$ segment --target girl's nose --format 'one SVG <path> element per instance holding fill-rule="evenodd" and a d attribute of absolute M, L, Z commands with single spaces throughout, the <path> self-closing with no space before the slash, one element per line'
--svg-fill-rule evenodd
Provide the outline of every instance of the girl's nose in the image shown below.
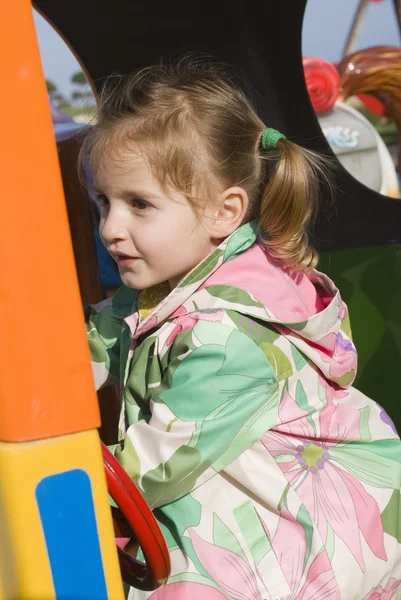
<path fill-rule="evenodd" d="M 126 219 L 124 218 L 123 211 L 116 209 L 110 208 L 106 216 L 101 219 L 99 230 L 100 235 L 104 243 L 108 245 L 119 240 L 123 240 L 127 238 L 126 223 Z"/>

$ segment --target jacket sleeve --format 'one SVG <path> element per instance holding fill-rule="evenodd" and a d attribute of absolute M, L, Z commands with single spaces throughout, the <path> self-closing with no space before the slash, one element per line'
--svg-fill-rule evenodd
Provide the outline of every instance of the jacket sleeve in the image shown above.
<path fill-rule="evenodd" d="M 155 386 L 150 401 L 150 417 L 138 421 L 129 427 L 124 441 L 114 448 L 114 454 L 139 488 L 152 509 L 178 499 L 203 483 L 245 451 L 276 423 L 279 399 L 279 386 L 272 368 L 262 350 L 245 334 L 229 326 L 216 322 L 199 321 L 192 330 L 179 333 L 168 352 L 169 361 L 159 385 Z"/>
<path fill-rule="evenodd" d="M 103 387 L 104 385 L 118 381 L 119 376 L 120 348 L 121 322 L 112 316 L 112 298 L 95 305 L 88 305 L 84 307 L 85 320 L 87 337 L 90 349 L 91 361 L 96 390 Z"/>

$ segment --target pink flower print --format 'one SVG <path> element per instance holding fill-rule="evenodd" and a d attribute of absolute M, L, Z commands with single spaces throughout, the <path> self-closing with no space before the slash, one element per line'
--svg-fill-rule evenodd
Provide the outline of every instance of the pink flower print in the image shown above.
<path fill-rule="evenodd" d="M 283 508 L 280 513 L 279 525 L 272 541 L 272 546 L 279 562 L 284 575 L 292 591 L 292 595 L 286 596 L 286 600 L 340 600 L 340 595 L 330 561 L 326 551 L 320 552 L 310 565 L 305 578 L 304 567 L 306 548 L 306 538 L 305 531 L 300 523 L 294 519 L 287 509 Z"/>
<path fill-rule="evenodd" d="M 381 585 L 374 588 L 362 599 L 364 600 L 390 600 L 395 597 L 396 592 L 401 584 L 401 581 L 391 578 L 387 583 L 386 587 L 384 589 Z"/>
<path fill-rule="evenodd" d="M 189 314 L 185 307 L 181 305 L 172 313 L 171 312 L 170 318 L 175 319 L 175 318 L 181 316 Z"/>
<path fill-rule="evenodd" d="M 352 409 L 346 404 L 335 403 L 335 401 L 344 399 L 350 392 L 341 388 L 334 383 L 328 381 L 323 378 L 319 377 L 319 381 L 325 392 L 327 404 L 320 413 L 320 417 L 319 421 L 320 427 L 320 433 L 319 438 L 328 443 L 337 443 L 345 440 L 350 441 L 359 441 L 361 437 L 359 429 L 360 423 L 360 414 L 359 410 Z M 313 434 L 309 437 L 315 437 Z"/>
<path fill-rule="evenodd" d="M 348 338 L 347 339 L 341 334 L 340 330 L 337 334 L 336 339 L 336 347 L 337 351 L 339 354 L 343 354 L 346 352 L 350 352 L 356 355 L 356 350 L 354 345 L 352 341 Z"/>
<path fill-rule="evenodd" d="M 390 417 L 383 408 L 379 405 L 381 410 L 380 415 L 381 420 L 392 429 L 393 433 L 397 436 L 398 434 L 394 424 L 391 418 Z"/>
<path fill-rule="evenodd" d="M 340 381 L 344 376 L 349 375 L 345 382 L 348 386 L 355 377 L 357 366 L 357 354 L 353 343 L 345 336 L 340 331 L 337 334 L 333 333 L 328 334 L 316 342 L 309 341 L 310 347 L 314 348 L 319 355 L 322 361 L 325 365 L 322 366 L 325 373 L 327 370 L 326 364 L 329 365 L 328 369 L 329 378 Z"/>
<path fill-rule="evenodd" d="M 340 594 L 331 565 L 329 558 L 326 551 L 322 551 L 314 560 L 309 569 L 304 584 L 299 592 L 290 599 L 292 600 L 341 600 Z"/>
<path fill-rule="evenodd" d="M 156 326 L 158 322 L 158 318 L 157 315 L 151 315 L 144 321 L 140 323 L 137 329 L 136 336 L 137 337 L 143 333 L 152 329 Z"/>
<path fill-rule="evenodd" d="M 136 332 L 139 320 L 139 317 L 137 312 L 136 312 L 126 317 L 125 321 L 129 327 L 131 332 L 131 335 L 134 336 Z"/>
<path fill-rule="evenodd" d="M 189 598 L 192 600 L 226 600 L 226 596 L 213 587 L 198 583 L 183 581 L 185 582 L 179 582 L 168 584 L 164 587 L 160 588 L 151 596 L 153 600 L 188 600 Z"/>
<path fill-rule="evenodd" d="M 342 388 L 335 383 L 327 380 L 318 373 L 319 381 L 320 385 L 325 389 L 325 393 L 328 404 L 332 404 L 334 400 L 340 400 L 346 397 L 350 393 Z"/>
<path fill-rule="evenodd" d="M 174 321 L 175 325 L 174 329 L 167 338 L 166 345 L 169 346 L 174 342 L 178 334 L 183 331 L 188 330 L 193 328 L 199 320 L 215 322 L 222 322 L 224 311 L 210 309 L 200 312 L 199 311 L 188 313 L 184 307 L 179 307 L 171 316 L 176 317 Z"/>
<path fill-rule="evenodd" d="M 320 382 L 325 391 L 327 403 L 323 410 L 321 411 L 318 423 L 316 423 L 316 419 L 312 420 L 306 407 L 302 409 L 286 390 L 279 407 L 279 418 L 282 423 L 278 425 L 272 430 L 282 433 L 288 434 L 302 438 L 316 438 L 316 433 L 312 424 L 321 425 L 317 435 L 321 441 L 330 444 L 341 442 L 346 439 L 348 440 L 360 440 L 359 426 L 360 422 L 360 415 L 359 411 L 350 409 L 347 405 L 335 404 L 333 399 L 341 399 L 347 396 L 348 392 L 343 390 L 328 382 L 322 378 Z"/>
<path fill-rule="evenodd" d="M 335 333 L 330 333 L 321 338 L 316 342 L 309 341 L 310 345 L 325 355 L 326 357 L 331 355 L 335 351 L 336 341 L 337 337 Z"/>
<path fill-rule="evenodd" d="M 284 394 L 279 407 L 279 416 L 281 424 L 273 429 L 277 431 L 294 436 L 303 437 L 312 437 L 314 434 L 313 429 L 310 423 L 307 419 L 309 413 L 300 407 L 286 391 Z"/>
<path fill-rule="evenodd" d="M 355 467 L 359 473 L 369 468 L 366 457 L 360 458 L 356 452 L 346 453 L 346 460 L 341 442 L 345 439 L 359 439 L 359 411 L 354 411 L 345 405 L 336 405 L 330 401 L 320 416 L 320 438 L 313 441 L 316 436 L 310 422 L 300 414 L 300 408 L 290 395 L 286 394 L 283 400 L 284 405 L 283 412 L 279 409 L 279 416 L 288 416 L 291 412 L 291 404 L 299 421 L 293 421 L 288 436 L 281 432 L 282 424 L 265 434 L 261 440 L 266 448 L 277 461 L 279 467 L 306 507 L 324 542 L 327 534 L 327 523 L 331 526 L 335 534 L 343 540 L 356 559 L 362 571 L 364 571 L 360 534 L 364 537 L 371 550 L 378 557 L 386 561 L 383 529 L 378 505 L 374 499 L 348 470 Z"/>
<path fill-rule="evenodd" d="M 357 366 L 357 357 L 356 352 L 351 350 L 345 351 L 344 348 L 340 347 L 336 344 L 335 351 L 328 353 L 327 350 L 323 349 L 316 344 L 310 342 L 310 346 L 314 347 L 320 356 L 322 362 L 328 365 L 328 373 L 329 378 L 341 382 L 346 375 L 350 376 L 346 380 L 346 385 L 350 385 L 355 377 Z M 327 370 L 327 367 L 323 366 L 323 371 Z"/>
<path fill-rule="evenodd" d="M 236 600 L 262 600 L 257 583 L 255 575 L 243 558 L 233 552 L 207 542 L 200 537 L 191 527 L 188 531 L 196 554 L 205 569 L 222 590 L 231 597 Z"/>

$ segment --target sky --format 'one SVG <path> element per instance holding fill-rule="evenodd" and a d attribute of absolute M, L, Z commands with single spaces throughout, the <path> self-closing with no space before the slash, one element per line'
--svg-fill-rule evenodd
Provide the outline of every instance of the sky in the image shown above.
<path fill-rule="evenodd" d="M 303 55 L 319 57 L 332 62 L 338 61 L 342 55 L 342 50 L 359 0 L 308 0 L 303 27 Z M 53 29 L 38 13 L 34 12 L 35 23 L 45 76 L 56 84 L 60 92 L 67 96 L 71 94 L 72 88 L 70 81 L 71 74 L 81 69 L 74 56 L 60 37 Z M 375 45 L 390 45 L 401 46 L 401 40 L 395 15 L 392 0 L 384 0 L 379 3 L 371 2 L 355 50 Z"/>

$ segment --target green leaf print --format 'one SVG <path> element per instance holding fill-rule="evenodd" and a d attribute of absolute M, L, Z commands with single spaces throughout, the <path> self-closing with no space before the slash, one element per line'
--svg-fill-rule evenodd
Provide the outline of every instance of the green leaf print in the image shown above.
<path fill-rule="evenodd" d="M 213 583 L 213 587 L 216 587 L 216 589 L 220 589 L 216 585 L 213 579 L 206 570 L 201 563 L 194 550 L 192 542 L 190 538 L 184 536 L 182 539 L 182 544 L 186 555 L 192 562 L 199 573 L 208 580 Z"/>
<path fill-rule="evenodd" d="M 273 368 L 278 379 L 286 378 L 291 375 L 293 370 L 291 363 L 285 353 L 279 348 L 273 344 L 267 343 L 262 342 L 261 347 L 266 357 Z"/>
<path fill-rule="evenodd" d="M 173 414 L 183 421 L 199 421 L 207 418 L 220 407 L 231 401 L 232 409 L 242 406 L 247 398 L 268 389 L 267 383 L 275 379 L 275 374 L 257 345 L 241 332 L 231 329 L 230 335 L 226 339 L 226 345 L 210 344 L 197 348 L 180 363 L 169 380 L 170 389 L 165 389 L 160 395 L 160 399 L 169 407 Z M 225 325 L 208 322 L 202 322 L 202 330 L 220 328 L 230 329 Z"/>
<path fill-rule="evenodd" d="M 106 306 L 97 313 L 92 309 L 90 313 L 90 317 L 87 326 L 87 334 L 90 339 L 91 335 L 96 333 L 106 346 L 112 345 L 116 342 L 120 335 L 122 323 L 120 319 L 116 319 L 112 314 L 112 306 Z M 99 333 L 101 330 L 101 336 Z"/>
<path fill-rule="evenodd" d="M 307 363 L 308 365 L 308 361 L 304 355 L 299 351 L 297 347 L 291 344 L 291 350 L 295 366 L 297 370 L 298 371 L 302 370 Z"/>
<path fill-rule="evenodd" d="M 274 329 L 264 322 L 262 324 L 255 319 L 233 310 L 228 309 L 226 312 L 230 319 L 234 322 L 238 329 L 247 335 L 252 339 L 260 346 L 262 342 L 269 343 L 274 343 L 281 335 Z"/>
<path fill-rule="evenodd" d="M 106 362 L 106 351 L 108 347 L 113 346 L 114 343 L 117 347 L 117 339 L 111 340 L 105 339 L 99 332 L 91 322 L 87 324 L 87 336 L 90 343 L 90 350 L 91 360 L 94 362 Z"/>
<path fill-rule="evenodd" d="M 154 514 L 160 526 L 165 539 L 170 551 L 182 546 L 181 541 L 186 530 L 190 527 L 195 527 L 199 525 L 202 511 L 201 505 L 190 493 L 175 501 L 160 508 L 154 509 Z"/>
<path fill-rule="evenodd" d="M 115 446 L 115 455 L 117 459 L 129 476 L 134 482 L 137 487 L 140 473 L 140 460 L 131 440 L 127 435 L 124 441 L 124 448 L 119 444 Z"/>
<path fill-rule="evenodd" d="M 255 412 L 242 426 L 229 447 L 213 464 L 213 468 L 217 471 L 223 469 L 254 444 L 267 431 L 277 422 L 277 417 L 279 398 L 278 387 L 269 394 L 269 396 L 265 403 L 259 408 Z"/>
<path fill-rule="evenodd" d="M 210 256 L 208 259 L 206 259 L 197 267 L 186 277 L 182 280 L 178 287 L 185 287 L 190 285 L 196 282 L 200 281 L 211 273 L 215 268 L 219 262 L 222 262 L 224 251 L 223 249 L 216 249 Z"/>
<path fill-rule="evenodd" d="M 166 375 L 167 380 L 161 385 L 160 390 L 161 391 L 170 387 L 170 381 L 175 371 L 183 361 L 182 357 L 187 355 L 187 353 L 196 349 L 199 347 L 194 343 L 193 328 L 179 333 L 172 344 L 168 348 L 168 349 L 163 355 L 161 362 L 161 370 L 164 376 Z M 152 396 L 153 399 L 157 399 Z"/>
<path fill-rule="evenodd" d="M 292 454 L 283 454 L 279 455 L 276 455 L 275 458 L 275 462 L 279 464 L 281 464 L 290 463 L 294 461 L 294 455 Z"/>
<path fill-rule="evenodd" d="M 145 375 L 145 380 L 147 381 L 148 387 L 154 388 L 161 383 L 162 374 L 160 366 L 160 363 L 158 355 L 150 355 L 147 366 L 147 375 Z"/>
<path fill-rule="evenodd" d="M 159 394 L 160 398 L 181 421 L 196 422 L 196 432 L 189 445 L 196 447 L 203 459 L 211 460 L 214 465 L 230 447 L 231 460 L 259 439 L 262 434 L 276 422 L 278 401 L 277 386 L 274 371 L 261 350 L 249 337 L 238 331 L 230 328 L 231 332 L 227 339 L 226 345 L 210 344 L 198 348 L 185 358 L 171 376 L 167 372 L 164 386 L 170 386 Z M 202 329 L 212 329 L 217 327 L 227 329 L 226 325 L 207 322 L 202 322 Z"/>
<path fill-rule="evenodd" d="M 311 416 L 315 412 L 315 408 L 311 407 L 308 402 L 306 393 L 302 384 L 298 379 L 296 387 L 296 399 L 295 397 L 296 402 L 301 409 L 309 413 L 310 414 L 306 417 L 308 421 L 313 429 L 315 436 L 317 435 L 316 426 Z"/>
<path fill-rule="evenodd" d="M 401 497 L 400 492 L 397 488 L 396 490 L 394 490 L 389 502 L 384 510 L 381 515 L 382 523 L 384 532 L 390 535 L 395 538 L 401 545 Z"/>
<path fill-rule="evenodd" d="M 231 304 L 241 305 L 245 307 L 257 307 L 262 309 L 265 311 L 265 306 L 253 298 L 250 294 L 243 290 L 239 288 L 233 286 L 223 285 L 211 285 L 206 287 L 206 290 L 211 296 L 219 298 L 228 302 Z"/>
<path fill-rule="evenodd" d="M 329 523 L 327 521 L 327 528 L 326 543 L 325 545 L 326 551 L 331 562 L 335 549 L 335 535 L 333 530 Z"/>
<path fill-rule="evenodd" d="M 240 544 L 237 538 L 232 532 L 222 521 L 214 512 L 213 514 L 213 540 L 215 545 L 230 551 L 240 556 L 247 562 L 248 562 Z"/>
<path fill-rule="evenodd" d="M 311 552 L 312 545 L 312 541 L 314 529 L 312 521 L 309 513 L 304 505 L 302 505 L 299 510 L 297 516 L 297 520 L 302 526 L 304 528 L 306 544 L 304 562 L 303 568 L 305 569 L 307 563 Z"/>
<path fill-rule="evenodd" d="M 352 342 L 352 333 L 350 319 L 349 313 L 347 313 L 340 326 L 340 330 L 344 332 L 351 340 Z"/>
<path fill-rule="evenodd" d="M 345 448 L 349 445 L 351 446 L 352 450 L 363 451 L 369 450 L 369 452 L 381 457 L 394 461 L 395 465 L 392 466 L 399 468 L 401 444 L 399 438 L 392 438 L 390 439 L 378 440 L 371 442 L 367 445 L 365 441 L 359 442 L 351 442 L 348 444 L 344 443 L 338 448 Z"/>
<path fill-rule="evenodd" d="M 296 323 L 282 323 L 286 326 L 295 331 L 301 331 L 307 326 L 308 322 L 308 320 L 304 321 Z"/>
<path fill-rule="evenodd" d="M 278 511 L 282 511 L 281 510 L 283 506 L 287 508 L 288 508 L 287 500 L 288 494 L 288 493 L 291 488 L 290 484 L 286 484 L 286 486 L 285 488 L 278 504 Z"/>
<path fill-rule="evenodd" d="M 346 386 L 352 382 L 355 376 L 355 369 L 351 369 L 347 374 L 346 372 L 343 376 L 336 378 L 332 377 L 332 380 L 342 387 Z"/>
<path fill-rule="evenodd" d="M 226 262 L 233 259 L 236 256 L 241 253 L 251 245 L 256 239 L 258 231 L 258 221 L 254 220 L 244 225 L 232 235 L 227 238 L 224 258 Z"/>
<path fill-rule="evenodd" d="M 165 505 L 174 501 L 183 496 L 192 490 L 195 484 L 197 479 L 211 464 L 211 460 L 205 460 L 201 462 L 201 455 L 198 449 L 188 446 L 180 446 L 165 463 L 162 463 L 154 469 L 146 472 L 142 478 L 140 487 L 147 502 L 151 507 L 155 506 Z"/>
<path fill-rule="evenodd" d="M 139 292 L 139 290 L 133 288 L 129 288 L 122 284 L 114 295 L 112 299 L 113 312 L 119 317 L 117 318 L 123 319 L 136 312 L 137 308 L 137 299 Z"/>
<path fill-rule="evenodd" d="M 211 345 L 216 344 L 225 347 L 228 339 L 232 332 L 232 327 L 221 324 L 217 327 L 211 327 L 209 321 L 205 321 L 199 320 L 194 327 L 192 331 L 193 335 L 198 343 L 197 342 L 197 347 L 210 344 Z"/>
<path fill-rule="evenodd" d="M 359 410 L 360 414 L 360 423 L 359 428 L 362 441 L 370 441 L 371 437 L 369 429 L 369 419 L 371 410 L 370 406 L 365 407 Z"/>
<path fill-rule="evenodd" d="M 251 501 L 248 501 L 233 510 L 234 515 L 246 543 L 251 553 L 253 559 L 256 565 L 259 565 L 272 548 L 270 541 L 265 531 L 258 515 Z"/>
<path fill-rule="evenodd" d="M 388 442 L 398 442 L 395 448 L 399 454 L 399 440 L 382 440 L 363 444 L 356 442 L 334 446 L 330 448 L 330 453 L 332 460 L 336 462 L 348 472 L 363 482 L 381 488 L 387 488 L 398 489 L 400 473 L 399 468 L 399 456 L 395 456 L 391 459 L 386 457 L 386 453 Z M 379 451 L 382 446 L 382 455 Z"/>
<path fill-rule="evenodd" d="M 145 414 L 149 414 L 149 409 L 148 402 L 152 394 L 153 388 L 148 388 L 148 382 L 150 383 L 161 378 L 161 373 L 160 364 L 157 356 L 154 356 L 154 348 L 156 341 L 156 336 L 151 336 L 142 342 L 141 346 L 135 351 L 130 367 L 130 372 L 127 382 L 134 381 L 130 384 L 126 385 L 125 394 L 125 400 L 131 404 L 138 404 Z M 143 375 L 138 377 L 138 372 Z"/>
<path fill-rule="evenodd" d="M 166 432 L 170 432 L 173 425 L 177 420 L 178 422 L 178 418 L 176 417 L 174 417 L 168 424 L 166 430 Z"/>
<path fill-rule="evenodd" d="M 90 318 L 86 325 L 87 338 L 89 343 L 91 360 L 97 363 L 105 363 L 105 368 L 117 378 L 120 374 L 120 346 L 121 322 L 117 321 L 111 317 L 111 307 L 106 307 L 99 313 L 91 312 Z"/>

